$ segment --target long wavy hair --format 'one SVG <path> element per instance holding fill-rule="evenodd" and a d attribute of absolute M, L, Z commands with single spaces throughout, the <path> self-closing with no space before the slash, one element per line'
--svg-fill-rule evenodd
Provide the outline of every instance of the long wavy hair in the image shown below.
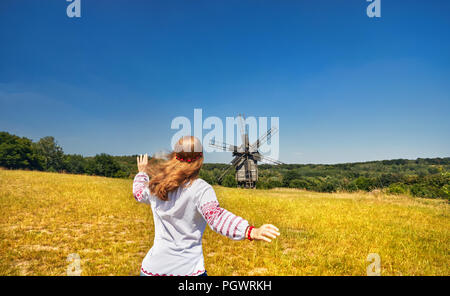
<path fill-rule="evenodd" d="M 147 172 L 150 177 L 149 188 L 151 193 L 162 200 L 167 201 L 169 192 L 175 190 L 181 186 L 188 186 L 197 178 L 203 163 L 203 155 L 201 142 L 196 137 L 190 136 L 183 136 L 176 144 L 173 151 L 166 155 L 166 160 L 156 159 L 154 156 L 149 162 L 147 168 Z"/>

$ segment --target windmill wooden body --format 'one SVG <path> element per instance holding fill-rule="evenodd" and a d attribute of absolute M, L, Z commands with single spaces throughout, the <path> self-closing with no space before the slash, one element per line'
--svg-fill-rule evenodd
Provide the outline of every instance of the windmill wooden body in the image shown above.
<path fill-rule="evenodd" d="M 228 171 L 233 167 L 235 168 L 235 178 L 239 187 L 250 188 L 255 188 L 258 180 L 258 169 L 257 165 L 258 161 L 263 161 L 274 164 L 282 164 L 282 162 L 270 158 L 259 153 L 258 149 L 266 142 L 270 139 L 272 135 L 279 131 L 277 128 L 273 127 L 269 130 L 255 142 L 251 145 L 249 142 L 248 132 L 245 132 L 243 120 L 241 116 L 239 116 L 240 120 L 239 122 L 241 131 L 242 144 L 239 146 L 218 142 L 214 140 L 210 142 L 210 146 L 216 148 L 226 151 L 230 151 L 234 157 L 230 164 L 232 165 L 224 170 L 218 179 L 219 183 L 220 183 Z"/>

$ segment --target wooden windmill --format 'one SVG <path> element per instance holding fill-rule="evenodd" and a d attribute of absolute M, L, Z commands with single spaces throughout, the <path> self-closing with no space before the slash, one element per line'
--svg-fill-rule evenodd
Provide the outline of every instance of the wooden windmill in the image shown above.
<path fill-rule="evenodd" d="M 258 149 L 271 138 L 272 135 L 278 132 L 278 128 L 274 127 L 271 128 L 254 143 L 250 145 L 248 133 L 245 130 L 242 116 L 239 115 L 239 122 L 241 133 L 242 143 L 239 147 L 234 145 L 218 142 L 213 139 L 210 143 L 210 147 L 218 148 L 225 151 L 230 151 L 234 157 L 230 164 L 232 165 L 225 169 L 218 179 L 219 184 L 230 168 L 235 167 L 235 178 L 239 187 L 250 188 L 255 188 L 258 177 L 257 161 L 263 161 L 274 164 L 284 164 L 281 162 L 258 153 Z"/>

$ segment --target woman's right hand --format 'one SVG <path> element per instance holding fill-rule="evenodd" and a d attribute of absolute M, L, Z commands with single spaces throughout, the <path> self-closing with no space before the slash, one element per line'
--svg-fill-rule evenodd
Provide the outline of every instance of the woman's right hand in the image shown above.
<path fill-rule="evenodd" d="M 146 172 L 146 170 L 148 162 L 148 154 L 144 154 L 146 155 L 140 155 L 137 157 L 137 161 L 138 171 L 141 172 Z"/>
<path fill-rule="evenodd" d="M 255 240 L 263 240 L 271 243 L 271 239 L 275 239 L 276 237 L 280 235 L 279 229 L 275 226 L 271 224 L 265 224 L 261 226 L 261 227 L 253 229 L 250 234 L 250 237 Z"/>

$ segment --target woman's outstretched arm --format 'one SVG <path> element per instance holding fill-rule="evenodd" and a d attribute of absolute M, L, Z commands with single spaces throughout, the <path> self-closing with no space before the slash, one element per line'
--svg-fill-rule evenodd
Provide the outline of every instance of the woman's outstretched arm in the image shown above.
<path fill-rule="evenodd" d="M 208 187 L 203 194 L 196 206 L 212 230 L 229 238 L 235 240 L 242 240 L 247 238 L 251 240 L 263 240 L 269 242 L 280 234 L 277 228 L 270 224 L 266 224 L 257 229 L 251 226 L 248 221 L 240 217 L 221 207 L 220 206 L 215 194 L 213 187 Z"/>
<path fill-rule="evenodd" d="M 146 153 L 145 155 L 141 155 L 137 157 L 137 162 L 139 173 L 135 177 L 133 183 L 133 196 L 138 202 L 149 203 L 150 197 L 151 197 L 148 186 L 149 177 L 145 171 L 148 161 L 148 157 Z"/>

